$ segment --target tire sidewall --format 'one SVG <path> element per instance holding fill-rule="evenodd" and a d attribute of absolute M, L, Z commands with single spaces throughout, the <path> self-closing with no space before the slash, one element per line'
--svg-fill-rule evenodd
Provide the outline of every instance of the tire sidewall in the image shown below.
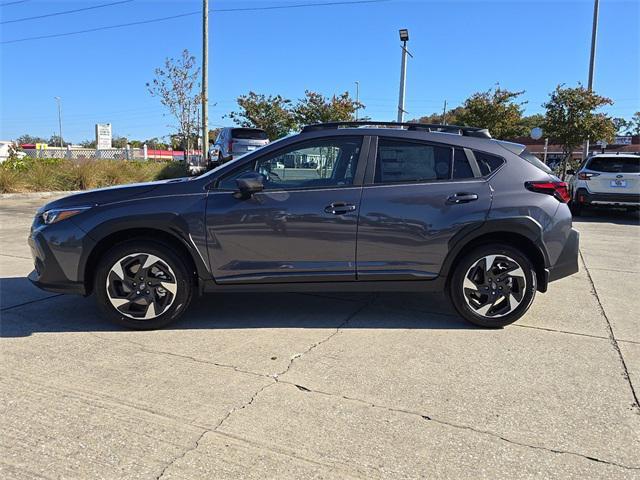
<path fill-rule="evenodd" d="M 526 313 L 534 300 L 537 288 L 535 268 L 529 259 L 517 249 L 506 245 L 484 245 L 477 248 L 462 258 L 456 265 L 449 287 L 449 294 L 453 304 L 460 315 L 468 321 L 479 326 L 493 328 L 499 328 L 513 323 Z M 511 258 L 519 264 L 525 273 L 526 283 L 525 295 L 522 302 L 510 313 L 502 317 L 492 318 L 479 315 L 468 306 L 463 293 L 463 285 L 465 274 L 479 259 L 488 255 L 503 255 Z"/>
<path fill-rule="evenodd" d="M 98 304 L 103 312 L 110 320 L 129 328 L 142 330 L 155 329 L 167 325 L 182 315 L 191 301 L 193 289 L 193 281 L 183 258 L 175 253 L 167 246 L 159 242 L 153 241 L 140 240 L 126 242 L 115 246 L 105 254 L 99 263 L 94 280 L 94 290 Z M 115 263 L 130 254 L 140 252 L 153 254 L 169 265 L 175 274 L 177 287 L 176 297 L 168 310 L 156 318 L 147 320 L 138 320 L 130 318 L 122 314 L 111 304 L 106 289 L 107 276 Z"/>

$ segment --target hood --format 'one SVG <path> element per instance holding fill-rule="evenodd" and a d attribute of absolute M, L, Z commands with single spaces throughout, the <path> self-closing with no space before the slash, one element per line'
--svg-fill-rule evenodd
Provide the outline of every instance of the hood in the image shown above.
<path fill-rule="evenodd" d="M 162 185 L 181 183 L 191 180 L 189 177 L 157 181 L 115 186 L 90 190 L 70 195 L 51 202 L 43 206 L 40 211 L 56 208 L 63 208 L 81 206 L 96 206 L 121 201 L 148 194 Z"/>

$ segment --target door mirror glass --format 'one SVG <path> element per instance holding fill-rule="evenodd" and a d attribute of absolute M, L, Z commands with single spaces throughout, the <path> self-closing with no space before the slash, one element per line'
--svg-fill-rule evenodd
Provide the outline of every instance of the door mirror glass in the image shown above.
<path fill-rule="evenodd" d="M 236 179 L 238 190 L 233 194 L 238 198 L 250 198 L 251 196 L 264 190 L 264 175 L 256 172 L 247 172 Z"/>

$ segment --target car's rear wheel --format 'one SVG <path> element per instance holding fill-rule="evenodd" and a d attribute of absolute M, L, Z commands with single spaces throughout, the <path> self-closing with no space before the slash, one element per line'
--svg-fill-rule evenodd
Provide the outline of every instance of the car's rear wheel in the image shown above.
<path fill-rule="evenodd" d="M 574 201 L 573 200 L 570 204 L 570 209 L 573 215 L 577 217 L 582 215 L 583 209 L 583 205 Z"/>
<path fill-rule="evenodd" d="M 100 261 L 95 276 L 94 289 L 98 303 L 109 319 L 129 328 L 146 330 L 160 328 L 177 319 L 185 310 L 191 301 L 193 290 L 193 277 L 189 273 L 185 259 L 163 244 L 154 241 L 134 240 L 117 245 L 107 252 Z"/>
<path fill-rule="evenodd" d="M 456 265 L 449 286 L 449 293 L 455 308 L 461 316 L 473 324 L 484 327 L 495 328 L 503 327 L 516 321 L 528 310 L 535 296 L 536 290 L 536 279 L 535 270 L 531 262 L 522 252 L 508 245 L 497 244 L 480 246 L 462 258 Z"/>

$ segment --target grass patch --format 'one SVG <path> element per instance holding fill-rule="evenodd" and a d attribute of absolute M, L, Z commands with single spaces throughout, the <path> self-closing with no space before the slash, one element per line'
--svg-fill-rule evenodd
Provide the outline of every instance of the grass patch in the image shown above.
<path fill-rule="evenodd" d="M 23 159 L 8 159 L 0 165 L 0 193 L 83 190 L 125 184 L 184 177 L 189 175 L 187 166 L 180 162 L 133 161 L 119 160 L 109 160 Z"/>

